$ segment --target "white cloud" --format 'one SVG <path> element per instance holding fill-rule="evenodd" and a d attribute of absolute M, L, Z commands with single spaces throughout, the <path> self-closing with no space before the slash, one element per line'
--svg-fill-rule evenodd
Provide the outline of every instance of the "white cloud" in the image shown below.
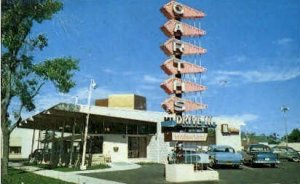
<path fill-rule="evenodd" d="M 224 118 L 237 120 L 243 122 L 244 124 L 245 126 L 245 124 L 257 121 L 259 118 L 260 117 L 254 114 L 248 113 L 244 113 L 246 114 L 229 115 L 225 115 L 219 116 L 223 118 Z"/>
<path fill-rule="evenodd" d="M 125 71 L 121 73 L 123 74 L 121 75 L 126 76 L 133 75 L 134 73 L 130 71 Z"/>
<path fill-rule="evenodd" d="M 143 84 L 139 86 L 140 89 L 145 90 L 154 90 L 159 88 L 159 85 L 147 85 Z"/>
<path fill-rule="evenodd" d="M 78 103 L 81 104 L 87 104 L 88 92 L 88 87 L 81 87 L 83 88 L 79 88 L 74 92 L 67 94 L 57 93 L 39 94 L 36 98 L 35 100 L 37 109 L 39 112 L 49 108 L 59 103 L 74 103 L 75 101 L 75 97 L 78 97 Z M 122 93 L 121 91 L 111 90 L 103 86 L 97 86 L 97 88 L 96 89 L 92 91 L 92 99 L 106 98 L 109 96 L 107 95 Z M 90 102 L 93 103 L 93 102 L 94 101 Z"/>
<path fill-rule="evenodd" d="M 112 70 L 107 68 L 102 70 L 104 73 L 110 74 L 114 74 L 116 73 Z"/>
<path fill-rule="evenodd" d="M 285 45 L 290 43 L 293 42 L 293 39 L 289 38 L 284 38 L 277 40 L 272 43 L 280 45 Z"/>
<path fill-rule="evenodd" d="M 120 72 L 107 68 L 105 69 L 102 70 L 102 71 L 107 74 L 113 75 L 117 75 L 128 76 L 135 74 L 131 71 L 126 71 Z"/>
<path fill-rule="evenodd" d="M 249 59 L 244 55 L 235 55 L 230 57 L 229 57 L 225 59 L 225 60 L 227 64 L 238 63 L 244 63 Z"/>
<path fill-rule="evenodd" d="M 210 82 L 210 84 L 216 85 L 220 85 L 221 80 L 222 81 L 226 81 L 230 84 L 257 83 L 270 82 L 281 81 L 285 81 L 290 80 L 296 78 L 300 76 L 300 68 L 295 68 L 287 70 L 282 69 L 278 71 L 279 70 L 265 71 L 219 71 L 215 72 L 215 76 Z"/>
<path fill-rule="evenodd" d="M 143 77 L 143 81 L 147 83 L 161 83 L 163 80 L 157 77 L 156 77 L 149 75 L 144 75 Z"/>

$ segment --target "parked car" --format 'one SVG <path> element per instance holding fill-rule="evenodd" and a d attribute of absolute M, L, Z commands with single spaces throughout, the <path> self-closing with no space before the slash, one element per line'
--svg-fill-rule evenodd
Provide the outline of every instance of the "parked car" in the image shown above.
<path fill-rule="evenodd" d="M 287 146 L 276 146 L 272 148 L 273 153 L 277 154 L 279 159 L 286 159 L 290 161 L 299 162 L 300 158 L 300 156 L 298 152 L 292 148 Z"/>
<path fill-rule="evenodd" d="M 237 153 L 231 146 L 223 145 L 211 145 L 208 147 L 208 151 L 210 158 L 210 165 L 211 167 L 219 165 L 230 165 L 236 168 L 239 168 L 242 163 L 242 158 L 243 160 L 241 153 Z"/>
<path fill-rule="evenodd" d="M 48 149 L 35 149 L 37 150 L 33 150 L 35 151 L 29 155 L 29 161 L 30 163 L 37 162 L 41 162 L 44 158 L 44 161 L 49 161 L 50 159 L 50 151 L 52 150 Z"/>
<path fill-rule="evenodd" d="M 248 145 L 244 151 L 243 150 L 243 155 L 244 163 L 247 164 L 251 165 L 266 164 L 270 165 L 271 167 L 275 167 L 281 162 L 278 160 L 278 156 L 271 151 L 270 147 L 266 146 L 268 145 L 258 144 L 251 144 L 253 145 Z"/>

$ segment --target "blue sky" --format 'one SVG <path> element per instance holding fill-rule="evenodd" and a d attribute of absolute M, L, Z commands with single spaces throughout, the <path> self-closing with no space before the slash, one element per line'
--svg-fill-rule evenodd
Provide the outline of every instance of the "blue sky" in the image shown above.
<path fill-rule="evenodd" d="M 285 104 L 291 108 L 288 114 L 288 129 L 300 128 L 300 0 L 254 0 L 250 1 L 232 0 L 213 1 L 209 0 L 182 0 L 181 3 L 194 7 L 205 12 L 207 16 L 200 20 L 202 29 L 206 31 L 207 35 L 199 39 L 194 39 L 209 51 L 201 59 L 202 63 L 208 70 L 203 77 L 203 84 L 209 88 L 203 95 L 203 100 L 209 107 L 203 113 L 209 115 L 235 117 L 245 120 L 247 125 L 242 129 L 259 133 L 267 133 L 276 132 L 282 135 L 284 131 L 283 119 L 280 110 L 281 105 Z M 65 0 L 63 10 L 54 16 L 53 20 L 34 25 L 32 35 L 44 33 L 48 36 L 49 46 L 42 52 L 37 52 L 35 58 L 36 62 L 49 58 L 69 56 L 79 59 L 80 71 L 76 73 L 75 78 L 77 85 L 69 94 L 59 94 L 52 85 L 45 86 L 36 100 L 38 105 L 37 112 L 63 101 L 74 102 L 74 96 L 79 96 L 79 103 L 86 104 L 87 92 L 89 81 L 93 77 L 99 86 L 93 93 L 93 98 L 103 98 L 110 94 L 121 93 L 134 93 L 148 97 L 148 110 L 161 111 L 160 103 L 168 97 L 158 85 L 168 77 L 161 71 L 160 66 L 167 58 L 158 47 L 168 39 L 159 29 L 167 20 L 158 10 L 169 1 L 137 0 L 100 0 Z M 187 57 L 186 60 L 192 60 L 196 57 Z M 193 20 L 188 22 L 193 24 Z"/>

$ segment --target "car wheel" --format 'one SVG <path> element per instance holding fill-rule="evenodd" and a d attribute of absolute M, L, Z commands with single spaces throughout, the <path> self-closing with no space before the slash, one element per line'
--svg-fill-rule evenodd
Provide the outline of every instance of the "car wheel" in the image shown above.
<path fill-rule="evenodd" d="M 276 164 L 271 164 L 271 167 L 274 168 L 276 167 Z"/>
<path fill-rule="evenodd" d="M 295 162 L 299 162 L 299 158 L 292 158 L 292 161 Z"/>

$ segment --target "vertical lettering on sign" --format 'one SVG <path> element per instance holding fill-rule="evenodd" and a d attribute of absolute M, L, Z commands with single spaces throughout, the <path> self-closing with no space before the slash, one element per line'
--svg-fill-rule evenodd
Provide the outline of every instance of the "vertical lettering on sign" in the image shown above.
<path fill-rule="evenodd" d="M 176 41 L 174 41 L 173 44 L 173 51 L 175 55 L 181 55 L 184 51 L 184 44 L 180 42 Z"/>
<path fill-rule="evenodd" d="M 173 11 L 175 14 L 176 15 L 183 15 L 184 11 L 183 6 L 182 5 L 178 3 L 174 3 L 173 7 Z"/>
<path fill-rule="evenodd" d="M 181 23 L 176 23 L 175 26 L 174 30 L 175 36 L 182 36 L 183 32 L 183 28 Z"/>
<path fill-rule="evenodd" d="M 173 91 L 175 91 L 175 93 L 179 93 L 177 92 L 181 93 L 185 91 L 185 83 L 181 81 L 175 80 L 174 79 L 173 86 Z"/>
<path fill-rule="evenodd" d="M 178 112 L 183 112 L 185 110 L 184 101 L 182 100 L 178 100 L 174 102 L 174 110 Z"/>
<path fill-rule="evenodd" d="M 174 59 L 174 63 L 177 68 L 177 70 L 180 74 L 182 67 L 183 69 L 183 64 L 180 60 L 176 59 Z"/>

